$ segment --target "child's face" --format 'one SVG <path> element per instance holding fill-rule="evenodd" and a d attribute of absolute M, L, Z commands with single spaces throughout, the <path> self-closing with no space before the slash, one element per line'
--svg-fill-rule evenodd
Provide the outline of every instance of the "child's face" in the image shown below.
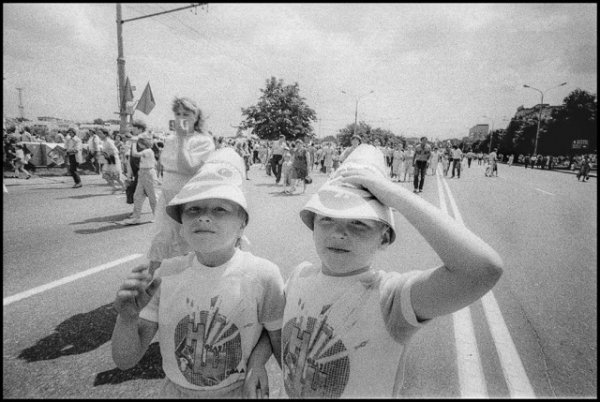
<path fill-rule="evenodd" d="M 317 252 L 323 264 L 324 273 L 332 275 L 344 275 L 371 266 L 377 251 L 385 247 L 384 236 L 386 226 L 378 221 L 363 219 L 347 219 L 333 218 L 317 214 L 315 214 L 313 236 Z"/>
<path fill-rule="evenodd" d="M 181 218 L 183 226 L 183 237 L 195 251 L 203 253 L 215 253 L 220 251 L 227 252 L 234 248 L 238 238 L 242 236 L 244 224 L 241 215 L 240 207 L 236 204 L 227 200 L 219 199 L 208 199 L 189 202 L 182 207 Z"/>

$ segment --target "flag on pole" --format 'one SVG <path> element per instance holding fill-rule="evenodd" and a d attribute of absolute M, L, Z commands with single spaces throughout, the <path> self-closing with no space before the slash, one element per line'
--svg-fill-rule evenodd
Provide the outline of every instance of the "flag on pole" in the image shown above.
<path fill-rule="evenodd" d="M 131 101 L 133 100 L 133 95 L 132 88 L 130 84 L 129 78 L 127 76 L 126 80 L 124 94 L 124 102 Z"/>
<path fill-rule="evenodd" d="M 136 109 L 139 110 L 145 114 L 148 115 L 155 106 L 155 102 L 150 86 L 148 82 L 141 96 L 137 105 Z"/>

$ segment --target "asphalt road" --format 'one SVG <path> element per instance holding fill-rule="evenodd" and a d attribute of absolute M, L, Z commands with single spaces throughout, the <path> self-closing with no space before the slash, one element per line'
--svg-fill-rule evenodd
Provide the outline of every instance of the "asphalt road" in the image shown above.
<path fill-rule="evenodd" d="M 461 221 L 498 251 L 505 263 L 504 275 L 492 292 L 460 313 L 435 319 L 416 335 L 411 345 L 402 394 L 408 397 L 516 397 L 597 397 L 597 225 L 597 179 L 579 183 L 573 174 L 500 166 L 500 178 L 484 178 L 483 167 L 474 163 L 457 179 L 428 176 L 422 197 Z M 110 338 L 116 315 L 110 305 L 120 284 L 132 267 L 144 260 L 152 224 L 124 227 L 111 222 L 123 219 L 133 210 L 122 195 L 112 193 L 99 176 L 83 176 L 84 187 L 73 190 L 71 177 L 36 178 L 29 180 L 4 179 L 9 192 L 3 199 L 3 329 L 3 397 L 9 398 L 147 398 L 157 394 L 163 375 L 156 343 L 136 367 L 126 371 L 117 370 L 110 356 Z M 305 195 L 285 196 L 259 166 L 252 166 L 246 190 L 251 215 L 246 234 L 252 243 L 245 248 L 278 264 L 285 279 L 301 260 L 317 261 L 310 231 L 301 222 L 297 213 L 326 177 L 313 173 L 314 180 Z M 397 215 L 397 242 L 378 257 L 376 263 L 381 269 L 403 271 L 439 266 L 440 259 L 404 217 Z M 278 367 L 272 359 L 269 364 L 272 397 L 285 396 Z M 82 277 L 72 277 L 97 267 L 99 271 Z M 150 219 L 150 209 L 146 202 L 143 218 Z"/>

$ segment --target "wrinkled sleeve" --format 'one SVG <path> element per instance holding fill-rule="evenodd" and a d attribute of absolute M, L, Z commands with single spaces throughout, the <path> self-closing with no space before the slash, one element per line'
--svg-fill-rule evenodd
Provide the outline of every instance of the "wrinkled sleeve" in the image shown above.
<path fill-rule="evenodd" d="M 278 266 L 270 262 L 259 269 L 259 279 L 263 293 L 259 299 L 258 314 L 258 319 L 264 326 L 267 330 L 272 331 L 277 330 L 282 328 L 283 315 L 285 304 L 284 291 L 284 282 Z"/>
<path fill-rule="evenodd" d="M 214 142 L 210 136 L 204 135 L 200 135 L 191 140 L 189 146 L 188 150 L 190 157 L 192 165 L 195 169 L 199 169 L 202 165 L 210 153 L 210 152 L 215 150 Z"/>
<path fill-rule="evenodd" d="M 409 271 L 411 272 L 401 274 L 396 272 L 390 272 L 386 273 L 380 285 L 380 306 L 384 322 L 391 336 L 398 342 L 404 342 L 421 327 L 431 320 L 418 321 L 412 305 L 411 298 L 411 289 L 412 285 L 424 271 Z"/>

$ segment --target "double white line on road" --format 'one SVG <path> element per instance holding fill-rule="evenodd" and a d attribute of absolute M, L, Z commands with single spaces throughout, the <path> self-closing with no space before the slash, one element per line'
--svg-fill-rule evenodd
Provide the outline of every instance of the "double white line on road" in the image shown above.
<path fill-rule="evenodd" d="M 76 274 L 65 277 L 61 279 L 35 288 L 10 296 L 3 299 L 3 306 L 6 306 L 17 301 L 21 300 L 48 290 L 90 275 L 116 266 L 138 258 L 142 256 L 142 254 L 134 254 L 99 266 L 98 266 Z"/>
<path fill-rule="evenodd" d="M 481 299 L 484 312 L 499 358 L 502 369 L 511 397 L 535 398 L 535 394 L 526 373 L 517 350 L 511 337 L 493 293 L 490 291 Z M 488 398 L 487 390 L 469 306 L 453 314 L 453 318 L 457 355 L 457 361 L 461 395 L 464 399 L 477 397 Z M 455 219 L 464 226 L 463 220 L 447 183 L 438 171 L 436 175 L 440 202 L 440 208 L 448 214 L 444 192 L 444 187 L 448 195 Z"/>

